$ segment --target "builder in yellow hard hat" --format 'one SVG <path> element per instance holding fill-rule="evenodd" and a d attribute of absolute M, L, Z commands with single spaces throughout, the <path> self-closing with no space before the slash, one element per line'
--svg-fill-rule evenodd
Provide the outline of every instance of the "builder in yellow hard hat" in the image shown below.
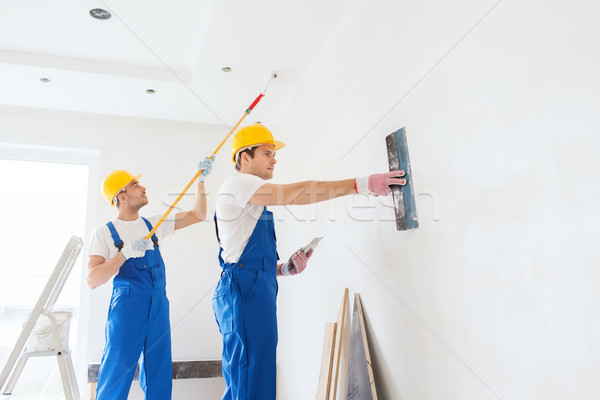
<path fill-rule="evenodd" d="M 227 178 L 221 186 L 216 204 L 215 222 L 220 246 L 219 260 L 223 271 L 213 297 L 213 307 L 218 325 L 223 338 L 223 374 L 226 385 L 223 400 L 243 398 L 249 400 L 275 400 L 277 328 L 276 309 L 277 277 L 300 274 L 305 268 L 313 250 L 298 250 L 284 263 L 278 263 L 275 232 L 272 214 L 265 206 L 297 205 L 314 203 L 356 193 L 375 195 L 386 195 L 392 192 L 389 185 L 405 185 L 407 180 L 401 178 L 405 171 L 397 171 L 338 181 L 309 181 L 287 184 L 270 184 L 266 181 L 272 178 L 276 162 L 276 151 L 284 147 L 284 143 L 277 141 L 266 127 L 259 123 L 242 128 L 236 133 L 232 142 L 232 157 L 237 173 Z"/>
<path fill-rule="evenodd" d="M 141 175 L 135 176 L 127 171 L 117 170 L 110 173 L 103 181 L 102 192 L 107 201 L 117 208 L 117 217 L 95 229 L 88 250 L 89 259 L 87 281 L 92 289 L 113 278 L 113 290 L 105 332 L 106 342 L 98 377 L 96 400 L 126 399 L 140 355 L 143 353 L 143 363 L 140 369 L 140 383 L 148 400 L 171 400 L 172 372 L 169 308 L 165 288 L 165 267 L 159 248 L 159 242 L 176 230 L 192 225 L 206 218 L 206 201 L 204 178 L 211 172 L 213 159 L 207 158 L 197 166 L 204 171 L 197 185 L 196 199 L 192 210 L 177 213 L 173 220 L 164 220 L 150 239 L 144 239 L 160 219 L 160 213 L 146 218 L 139 216 L 139 210 L 148 203 L 146 189 L 138 180 Z"/>

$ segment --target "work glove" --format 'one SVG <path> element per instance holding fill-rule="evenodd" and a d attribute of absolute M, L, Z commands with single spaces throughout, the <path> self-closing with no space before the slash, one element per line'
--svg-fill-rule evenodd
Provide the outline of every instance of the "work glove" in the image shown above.
<path fill-rule="evenodd" d="M 287 262 L 280 265 L 280 272 L 282 276 L 286 276 L 295 275 L 301 273 L 306 268 L 308 260 L 312 254 L 314 250 L 310 250 L 307 255 L 301 249 L 292 254 L 292 255 Z"/>
<path fill-rule="evenodd" d="M 210 174 L 212 169 L 212 165 L 216 157 L 217 156 L 213 155 L 210 157 L 206 157 L 203 161 L 199 162 L 197 166 L 198 170 L 203 170 L 202 174 L 200 175 L 205 177 Z"/>
<path fill-rule="evenodd" d="M 359 177 L 355 179 L 355 185 L 357 193 L 362 194 L 366 194 L 378 196 L 385 196 L 392 192 L 389 185 L 406 185 L 406 179 L 398 179 L 406 173 L 402 170 L 397 170 L 386 173 L 369 175 L 364 177 Z"/>
<path fill-rule="evenodd" d="M 123 257 L 127 260 L 131 258 L 140 258 L 144 256 L 147 250 L 153 249 L 153 242 L 149 239 L 142 238 L 126 244 L 125 244 L 121 251 Z"/>

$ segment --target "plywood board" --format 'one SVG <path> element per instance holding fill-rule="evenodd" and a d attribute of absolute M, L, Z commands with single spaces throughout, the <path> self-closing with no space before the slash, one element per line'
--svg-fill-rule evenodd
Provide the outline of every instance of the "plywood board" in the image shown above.
<path fill-rule="evenodd" d="M 336 323 L 337 323 L 336 335 L 335 339 L 334 358 L 332 366 L 332 379 L 329 388 L 329 400 L 336 400 L 337 395 L 338 381 L 341 353 L 342 343 L 342 339 L 344 332 L 346 311 L 348 300 L 348 288 L 345 288 L 343 296 L 342 303 L 340 307 Z"/>
<path fill-rule="evenodd" d="M 349 363 L 347 382 L 347 387 L 346 400 L 377 400 L 374 377 L 368 345 L 360 296 L 357 292 L 355 298 L 352 320 Z"/>
<path fill-rule="evenodd" d="M 329 388 L 331 383 L 333 358 L 334 343 L 337 323 L 327 323 L 325 329 L 321 366 L 319 379 L 319 383 L 315 400 L 329 400 Z"/>
<path fill-rule="evenodd" d="M 181 379 L 212 378 L 222 376 L 222 364 L 221 360 L 177 360 L 172 362 L 172 375 L 174 380 Z M 97 382 L 100 363 L 95 362 L 88 364 L 87 378 L 87 382 Z M 139 366 L 137 364 L 133 379 L 138 381 L 139 377 Z"/>

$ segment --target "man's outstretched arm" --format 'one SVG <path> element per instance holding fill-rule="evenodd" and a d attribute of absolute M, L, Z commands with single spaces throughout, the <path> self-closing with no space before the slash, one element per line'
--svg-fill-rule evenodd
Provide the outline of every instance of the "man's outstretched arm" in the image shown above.
<path fill-rule="evenodd" d="M 365 177 L 335 181 L 307 181 L 288 184 L 265 184 L 256 191 L 249 201 L 249 203 L 262 206 L 285 205 L 302 205 L 311 204 L 336 198 L 352 194 L 361 193 L 376 195 L 388 195 L 391 191 L 389 185 L 405 185 L 407 180 L 398 178 L 404 175 L 404 171 L 399 170 L 381 174 L 376 174 Z"/>

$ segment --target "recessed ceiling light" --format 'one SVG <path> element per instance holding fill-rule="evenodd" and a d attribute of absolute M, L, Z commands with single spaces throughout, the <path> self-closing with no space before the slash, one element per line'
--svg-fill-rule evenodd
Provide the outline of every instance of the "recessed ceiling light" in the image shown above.
<path fill-rule="evenodd" d="M 40 81 L 45 83 L 49 83 L 50 81 L 50 79 L 43 77 L 44 78 L 40 78 Z"/>
<path fill-rule="evenodd" d="M 146 93 L 151 94 L 153 94 L 157 92 L 153 89 L 148 89 L 147 88 Z"/>
<path fill-rule="evenodd" d="M 93 17 L 97 19 L 104 20 L 110 19 L 113 15 L 108 11 L 100 8 L 96 8 L 89 11 L 89 14 Z"/>
<path fill-rule="evenodd" d="M 220 69 L 224 72 L 231 72 L 232 70 L 232 68 L 227 66 L 225 66 Z"/>

